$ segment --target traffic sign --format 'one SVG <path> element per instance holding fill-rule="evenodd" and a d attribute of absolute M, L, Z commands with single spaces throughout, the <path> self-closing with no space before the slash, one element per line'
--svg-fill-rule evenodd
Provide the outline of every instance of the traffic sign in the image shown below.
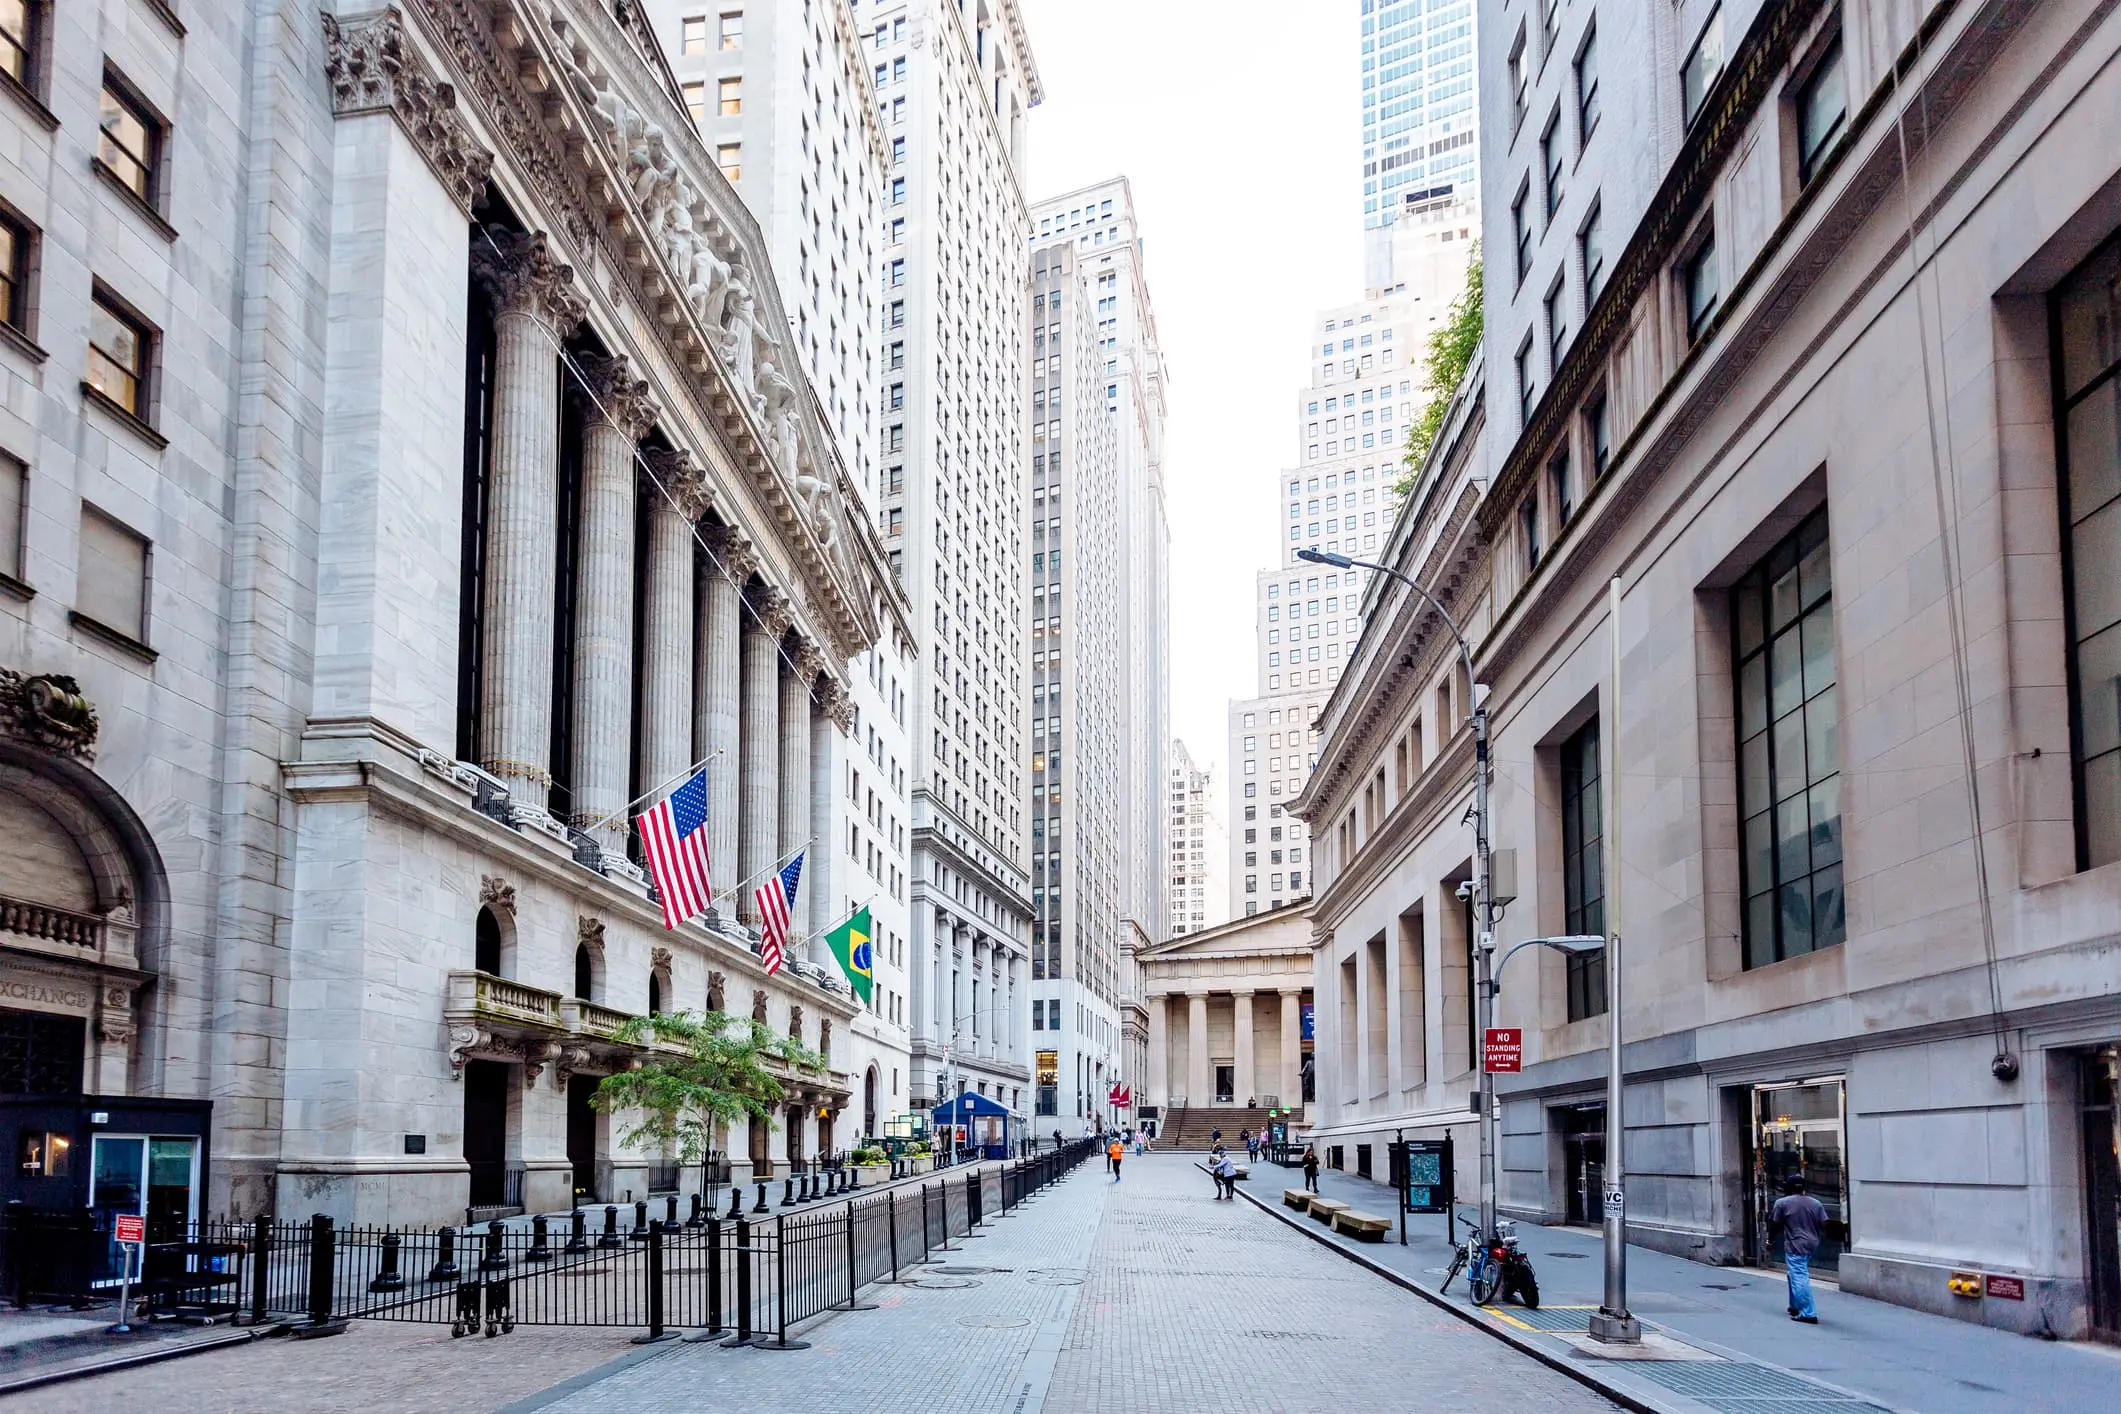
<path fill-rule="evenodd" d="M 137 1244 L 144 1243 L 145 1231 L 144 1217 L 140 1216 L 119 1215 L 115 1217 L 114 1238 L 116 1242 Z"/>
<path fill-rule="evenodd" d="M 1486 1028 L 1484 1035 L 1484 1069 L 1489 1073 L 1521 1073 L 1523 1044 L 1521 1028 L 1507 1027 Z"/>

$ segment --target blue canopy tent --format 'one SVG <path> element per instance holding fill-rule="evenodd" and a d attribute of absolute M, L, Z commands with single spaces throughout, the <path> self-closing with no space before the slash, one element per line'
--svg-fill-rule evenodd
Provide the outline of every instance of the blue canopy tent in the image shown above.
<path fill-rule="evenodd" d="M 960 1156 L 969 1152 L 988 1159 L 1003 1159 L 1009 1156 L 1011 1111 L 988 1096 L 965 1092 L 930 1112 L 935 1131 L 934 1145 L 939 1152 L 948 1152 L 948 1138 L 943 1126 L 965 1126 L 967 1137 L 959 1141 Z"/>

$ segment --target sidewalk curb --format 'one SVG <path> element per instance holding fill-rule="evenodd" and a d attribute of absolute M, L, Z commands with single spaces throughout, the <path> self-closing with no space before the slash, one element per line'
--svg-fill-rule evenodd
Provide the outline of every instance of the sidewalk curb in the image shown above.
<path fill-rule="evenodd" d="M 220 1336 L 125 1353 L 89 1363 L 33 1372 L 0 1383 L 0 1397 L 61 1383 L 175 1359 L 194 1354 L 248 1343 L 277 1333 L 278 1326 L 232 1330 Z"/>
<path fill-rule="evenodd" d="M 1489 1335 L 1636 1414 L 1688 1414 L 1703 1407 L 1690 1399 L 1683 1404 L 1649 1403 L 1637 1395 L 1597 1378 L 1594 1371 L 1577 1365 L 1499 1325 L 1480 1319 L 1478 1315 L 1407 1277 L 1335 1240 L 1331 1235 L 1243 1189 L 1239 1194 L 1249 1203 L 1366 1270 L 1448 1312 L 1470 1326 Z"/>

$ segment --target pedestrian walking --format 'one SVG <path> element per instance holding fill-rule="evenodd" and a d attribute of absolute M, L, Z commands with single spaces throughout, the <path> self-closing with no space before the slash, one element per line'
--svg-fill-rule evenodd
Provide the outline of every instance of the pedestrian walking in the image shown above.
<path fill-rule="evenodd" d="M 1248 1130 L 1241 1130 L 1240 1141 L 1244 1146 L 1248 1155 L 1248 1162 L 1257 1162 L 1258 1154 L 1258 1138 Z"/>
<path fill-rule="evenodd" d="M 1125 1146 L 1115 1137 L 1106 1150 L 1113 1182 L 1120 1181 L 1121 1162 L 1125 1152 Z"/>
<path fill-rule="evenodd" d="M 1806 1191 L 1805 1179 L 1799 1176 L 1789 1179 L 1783 1196 L 1777 1199 L 1769 1213 L 1770 1234 L 1779 1233 L 1782 1240 L 1791 1320 L 1807 1324 L 1818 1324 L 1809 1272 L 1810 1259 L 1817 1250 L 1828 1215 L 1824 1205 Z"/>
<path fill-rule="evenodd" d="M 1305 1189 L 1314 1193 L 1318 1192 L 1319 1159 L 1314 1146 L 1307 1145 L 1302 1158 Z"/>
<path fill-rule="evenodd" d="M 1211 1130 L 1211 1146 L 1216 1149 L 1220 1150 L 1222 1137 L 1219 1127 Z"/>
<path fill-rule="evenodd" d="M 1215 1168 L 1220 1198 L 1234 1201 L 1234 1187 L 1236 1176 L 1236 1165 L 1233 1156 L 1225 1150 L 1220 1156 Z"/>

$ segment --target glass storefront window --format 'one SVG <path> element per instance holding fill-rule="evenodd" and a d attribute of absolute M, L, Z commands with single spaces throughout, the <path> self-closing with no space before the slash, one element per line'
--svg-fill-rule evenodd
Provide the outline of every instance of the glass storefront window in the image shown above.
<path fill-rule="evenodd" d="M 1826 1207 L 1828 1224 L 1812 1263 L 1815 1270 L 1834 1271 L 1850 1239 L 1848 1189 L 1845 1161 L 1844 1081 L 1837 1078 L 1755 1087 L 1752 1180 L 1755 1260 L 1764 1264 L 1779 1260 L 1768 1238 L 1767 1212 L 1792 1179 L 1802 1177 L 1807 1191 Z"/>

